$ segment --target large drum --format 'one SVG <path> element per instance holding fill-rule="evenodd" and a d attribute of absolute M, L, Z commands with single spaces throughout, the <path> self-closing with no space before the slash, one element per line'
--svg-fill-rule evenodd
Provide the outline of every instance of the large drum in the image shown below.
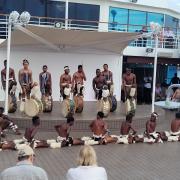
<path fill-rule="evenodd" d="M 75 108 L 74 101 L 69 99 L 64 99 L 62 103 L 62 113 L 63 117 L 66 117 L 71 114 L 72 116 L 74 114 Z"/>
<path fill-rule="evenodd" d="M 41 101 L 40 100 L 32 99 L 27 99 L 24 103 L 24 110 L 25 114 L 31 117 L 38 115 L 39 113 L 43 111 L 43 105 Z"/>
<path fill-rule="evenodd" d="M 102 111 L 103 112 L 105 117 L 107 117 L 109 115 L 111 107 L 110 108 L 110 103 L 108 99 L 108 97 L 106 100 L 102 98 L 103 99 L 100 99 L 97 103 L 98 107 L 98 111 Z"/>
<path fill-rule="evenodd" d="M 125 105 L 126 115 L 130 113 L 134 114 L 135 116 L 136 106 L 136 100 L 133 98 L 128 98 L 125 103 Z"/>
<path fill-rule="evenodd" d="M 53 101 L 52 96 L 44 96 L 46 97 L 42 98 L 43 108 L 43 112 L 51 112 L 52 110 L 53 105 Z"/>
<path fill-rule="evenodd" d="M 15 95 L 9 95 L 8 98 L 8 113 L 14 113 L 16 111 L 17 107 L 17 100 Z"/>
<path fill-rule="evenodd" d="M 83 100 L 83 96 L 74 96 L 75 112 L 77 113 L 81 113 L 83 110 L 84 103 Z"/>
<path fill-rule="evenodd" d="M 109 96 L 110 108 L 110 112 L 114 112 L 117 108 L 117 101 L 115 96 Z"/>

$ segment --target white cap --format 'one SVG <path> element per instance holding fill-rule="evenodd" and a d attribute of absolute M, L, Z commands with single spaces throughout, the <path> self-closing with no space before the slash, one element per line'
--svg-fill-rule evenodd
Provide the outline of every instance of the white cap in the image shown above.
<path fill-rule="evenodd" d="M 18 157 L 22 157 L 26 156 L 35 155 L 35 154 L 32 148 L 28 145 L 24 145 L 23 147 L 22 145 L 18 152 Z"/>

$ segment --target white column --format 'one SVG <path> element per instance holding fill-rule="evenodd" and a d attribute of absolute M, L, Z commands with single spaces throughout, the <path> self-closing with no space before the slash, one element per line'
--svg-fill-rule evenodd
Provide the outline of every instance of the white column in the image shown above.
<path fill-rule="evenodd" d="M 99 25 L 99 31 L 108 31 L 108 27 L 109 15 L 109 7 L 107 2 L 105 0 L 100 6 L 99 21 L 100 22 Z"/>
<path fill-rule="evenodd" d="M 154 60 L 154 69 L 153 82 L 153 86 L 152 101 L 152 112 L 154 112 L 154 111 L 155 107 L 154 109 L 155 95 L 156 81 L 157 66 L 157 57 L 158 53 L 157 55 L 158 43 L 158 35 L 154 35 L 156 36 L 155 39 L 155 45 Z"/>
<path fill-rule="evenodd" d="M 5 99 L 5 114 L 8 114 L 8 94 L 9 80 L 9 74 L 10 60 L 10 53 L 11 39 L 11 29 L 12 27 L 10 23 L 9 22 L 8 29 L 8 35 L 7 50 L 7 61 L 6 76 L 6 84 Z"/>
<path fill-rule="evenodd" d="M 68 12 L 69 4 L 68 0 L 66 0 L 65 7 L 65 29 L 68 29 Z"/>

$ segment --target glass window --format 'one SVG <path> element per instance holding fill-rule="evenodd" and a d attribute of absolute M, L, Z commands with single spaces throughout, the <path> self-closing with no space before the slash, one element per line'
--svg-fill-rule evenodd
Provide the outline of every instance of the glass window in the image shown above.
<path fill-rule="evenodd" d="M 38 16 L 45 17 L 45 10 L 46 4 L 46 0 L 25 0 L 25 6 L 24 10 L 29 12 L 31 15 L 32 16 Z"/>
<path fill-rule="evenodd" d="M 18 11 L 20 13 L 24 11 L 25 3 L 25 1 L 23 0 L 5 0 L 4 3 L 4 13 L 8 14 L 15 10 L 16 11 Z"/>
<path fill-rule="evenodd" d="M 85 4 L 75 3 L 69 3 L 69 12 L 68 16 L 69 19 L 80 20 L 78 21 L 73 21 L 73 20 L 70 22 L 71 26 L 79 27 L 94 28 L 98 28 L 99 14 L 100 10 L 100 6 L 98 5 Z M 97 21 L 97 23 L 95 22 L 86 22 L 89 21 Z"/>
<path fill-rule="evenodd" d="M 63 18 L 64 20 L 65 16 L 65 2 L 55 1 L 48 1 L 47 4 L 47 17 L 59 18 Z"/>
<path fill-rule="evenodd" d="M 128 31 L 133 32 L 139 31 L 141 30 L 143 25 L 147 26 L 146 25 L 146 14 L 148 13 L 141 11 L 133 10 L 129 10 L 129 27 Z"/>
<path fill-rule="evenodd" d="M 169 27 L 173 28 L 174 32 L 175 30 L 178 26 L 178 19 L 174 17 L 167 15 L 165 15 L 165 27 Z"/>
<path fill-rule="evenodd" d="M 128 17 L 128 9 L 117 8 L 115 7 L 110 7 L 109 12 L 109 30 L 127 31 Z"/>
<path fill-rule="evenodd" d="M 150 22 L 154 22 L 158 23 L 162 26 L 164 26 L 164 15 L 163 14 L 155 13 L 148 12 L 147 17 L 147 24 L 149 27 L 150 23 Z"/>

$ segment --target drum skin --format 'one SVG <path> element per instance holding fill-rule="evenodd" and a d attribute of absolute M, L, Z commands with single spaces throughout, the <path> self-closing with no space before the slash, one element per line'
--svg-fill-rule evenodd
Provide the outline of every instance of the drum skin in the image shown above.
<path fill-rule="evenodd" d="M 17 103 L 16 96 L 14 95 L 9 95 L 8 98 L 8 113 L 14 113 L 16 111 L 17 107 Z"/>
<path fill-rule="evenodd" d="M 63 117 L 67 117 L 69 114 L 73 115 L 74 113 L 75 106 L 74 105 L 74 101 L 73 101 L 69 99 L 64 99 L 62 103 L 62 113 Z"/>
<path fill-rule="evenodd" d="M 43 100 L 42 98 L 43 108 L 43 112 L 51 112 L 53 107 L 53 103 L 52 96 L 48 96 L 50 97 L 46 96 Z"/>
<path fill-rule="evenodd" d="M 109 96 L 110 108 L 111 106 L 110 111 L 110 112 L 114 112 L 117 108 L 117 101 L 115 96 Z"/>
<path fill-rule="evenodd" d="M 107 101 L 103 100 L 103 98 L 101 99 L 97 102 L 98 107 L 98 111 L 102 111 L 103 112 L 105 117 L 107 117 L 109 115 L 110 109 L 110 104 L 109 100 L 105 100 Z"/>
<path fill-rule="evenodd" d="M 38 104 L 38 102 L 36 100 L 32 99 L 27 99 L 25 102 L 24 106 L 24 110 L 25 114 L 31 117 L 38 115 L 40 108 L 40 104 Z"/>
<path fill-rule="evenodd" d="M 74 96 L 75 110 L 76 113 L 82 113 L 84 104 L 83 99 L 83 97 L 81 96 Z"/>

